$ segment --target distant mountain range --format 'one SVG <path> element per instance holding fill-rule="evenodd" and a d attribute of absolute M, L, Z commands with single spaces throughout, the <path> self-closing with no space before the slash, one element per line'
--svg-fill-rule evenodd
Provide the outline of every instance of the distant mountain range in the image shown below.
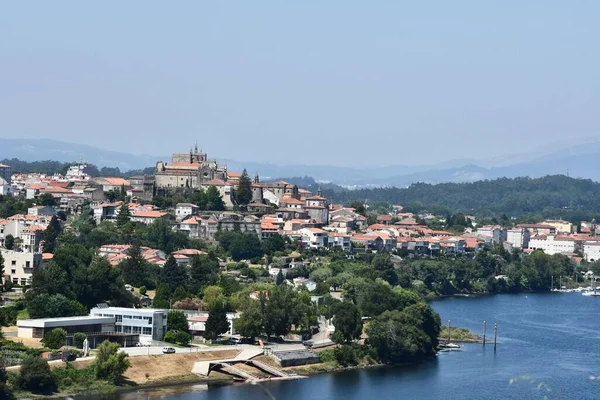
<path fill-rule="evenodd" d="M 566 147 L 544 153 L 509 155 L 503 160 L 496 159 L 493 163 L 474 160 L 458 160 L 437 164 L 415 166 L 397 165 L 382 167 L 345 167 L 322 165 L 281 165 L 253 162 L 246 162 L 217 158 L 218 162 L 227 165 L 229 170 L 242 171 L 245 167 L 252 176 L 257 172 L 264 180 L 285 177 L 312 177 L 317 181 L 334 183 L 352 188 L 389 186 L 404 187 L 416 182 L 438 183 L 447 182 L 472 182 L 480 180 L 522 176 L 539 177 L 547 175 L 561 174 L 600 181 L 600 140 Z M 99 167 L 119 167 L 121 171 L 151 167 L 159 160 L 169 161 L 170 156 L 133 155 L 123 152 L 105 150 L 90 146 L 47 139 L 10 139 L 0 138 L 0 159 L 15 158 L 26 161 L 54 160 L 64 162 L 86 161 Z"/>

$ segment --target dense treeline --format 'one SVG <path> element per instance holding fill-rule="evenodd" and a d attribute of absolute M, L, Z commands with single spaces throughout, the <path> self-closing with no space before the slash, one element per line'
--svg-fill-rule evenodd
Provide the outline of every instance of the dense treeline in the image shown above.
<path fill-rule="evenodd" d="M 576 179 L 561 175 L 539 178 L 523 178 L 487 180 L 470 183 L 450 183 L 436 184 L 416 183 L 407 188 L 384 188 L 355 190 L 342 192 L 332 191 L 325 193 L 335 202 L 349 203 L 353 201 L 384 202 L 403 205 L 408 211 L 415 212 L 426 210 L 438 214 L 445 214 L 449 212 L 458 212 L 483 216 L 489 216 L 505 214 L 509 216 L 538 215 L 543 218 L 558 217 L 573 219 L 590 219 L 595 216 L 600 216 L 600 184 L 587 179 Z"/>
<path fill-rule="evenodd" d="M 67 170 L 73 163 L 65 163 L 49 160 L 28 162 L 20 160 L 16 158 L 0 160 L 0 163 L 11 166 L 14 173 L 38 173 L 51 175 L 56 174 L 65 174 Z M 155 168 L 151 167 L 143 169 L 131 170 L 122 172 L 118 167 L 98 167 L 89 163 L 84 172 L 93 177 L 101 176 L 122 177 L 129 177 L 137 175 L 152 174 Z"/>

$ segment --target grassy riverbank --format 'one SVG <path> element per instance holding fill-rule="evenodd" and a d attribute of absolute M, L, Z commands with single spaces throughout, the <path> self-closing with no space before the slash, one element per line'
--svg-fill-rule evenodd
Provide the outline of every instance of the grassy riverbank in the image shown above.
<path fill-rule="evenodd" d="M 481 343 L 483 340 L 483 338 L 475 334 L 469 330 L 464 328 L 454 327 L 450 327 L 450 335 L 448 335 L 448 328 L 444 328 L 440 334 L 439 339 L 440 343 L 448 341 L 452 342 L 463 343 Z"/>

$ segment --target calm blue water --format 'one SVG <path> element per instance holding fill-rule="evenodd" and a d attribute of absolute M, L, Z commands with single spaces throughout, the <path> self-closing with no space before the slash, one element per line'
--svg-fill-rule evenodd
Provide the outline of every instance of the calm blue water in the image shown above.
<path fill-rule="evenodd" d="M 258 385 L 239 385 L 219 387 L 185 387 L 193 392 L 166 395 L 168 399 L 189 400 L 194 399 L 217 400 L 300 399 L 304 400 L 355 399 L 541 399 L 545 396 L 550 399 L 600 399 L 600 382 L 589 378 L 600 374 L 600 298 L 586 297 L 576 293 L 553 293 L 551 294 L 503 295 L 475 298 L 450 298 L 431 303 L 445 324 L 449 318 L 454 326 L 466 327 L 480 334 L 483 320 L 487 320 L 488 336 L 492 335 L 494 322 L 499 324 L 499 342 L 497 352 L 493 352 L 493 345 L 467 344 L 463 352 L 443 353 L 434 360 L 414 366 L 399 368 L 386 368 L 325 374 L 298 381 L 276 382 Z M 155 394 L 142 392 L 128 395 L 121 395 L 121 399 L 147 397 Z M 529 375 L 535 382 L 522 380 L 511 384 L 510 379 Z M 548 385 L 538 389 L 540 381 Z"/>

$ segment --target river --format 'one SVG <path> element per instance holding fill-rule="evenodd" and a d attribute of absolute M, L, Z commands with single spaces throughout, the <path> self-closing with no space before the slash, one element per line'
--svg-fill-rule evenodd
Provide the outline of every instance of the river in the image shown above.
<path fill-rule="evenodd" d="M 445 324 L 449 318 L 453 326 L 467 327 L 477 333 L 481 333 L 483 320 L 487 321 L 488 337 L 493 336 L 493 324 L 498 323 L 498 344 L 496 352 L 492 345 L 471 344 L 465 346 L 463 351 L 441 354 L 433 360 L 409 367 L 383 368 L 342 372 L 314 376 L 309 379 L 254 385 L 243 384 L 227 386 L 207 387 L 202 385 L 181 387 L 167 391 L 146 391 L 111 396 L 106 398 L 123 400 L 160 397 L 172 400 L 231 400 L 300 399 L 304 400 L 363 399 L 544 399 L 600 399 L 600 382 L 590 378 L 600 375 L 600 298 L 587 297 L 577 293 L 550 293 L 546 294 L 527 294 L 461 298 L 448 298 L 431 302 Z"/>

